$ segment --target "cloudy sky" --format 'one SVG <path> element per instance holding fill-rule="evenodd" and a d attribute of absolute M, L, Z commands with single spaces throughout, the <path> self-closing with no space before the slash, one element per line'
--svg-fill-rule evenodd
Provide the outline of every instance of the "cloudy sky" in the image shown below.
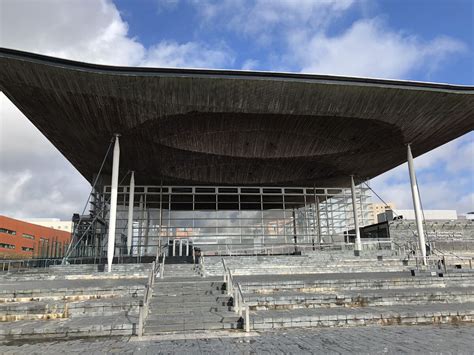
<path fill-rule="evenodd" d="M 137 66 L 226 68 L 301 72 L 429 81 L 473 85 L 474 41 L 474 2 L 470 0 L 414 0 L 410 1 L 340 0 L 152 0 L 148 1 L 108 0 L 0 0 L 0 46 L 95 63 Z M 70 220 L 72 213 L 82 210 L 91 186 L 0 92 L 0 213 L 15 217 L 57 217 Z M 456 209 L 460 214 L 474 209 L 474 133 L 472 132 L 415 160 L 424 209 Z M 412 208 L 406 163 L 372 180 L 372 187 L 387 201 L 392 201 L 400 208 Z"/>

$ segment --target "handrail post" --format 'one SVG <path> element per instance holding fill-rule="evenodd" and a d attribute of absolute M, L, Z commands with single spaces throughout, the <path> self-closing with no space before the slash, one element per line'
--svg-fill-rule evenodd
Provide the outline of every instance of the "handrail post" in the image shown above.
<path fill-rule="evenodd" d="M 137 334 L 140 338 L 143 334 L 143 304 L 144 303 L 140 302 L 139 307 L 139 312 L 138 327 Z"/>
<path fill-rule="evenodd" d="M 250 330 L 250 322 L 249 311 L 249 307 L 247 304 L 245 307 L 245 332 L 249 332 Z"/>
<path fill-rule="evenodd" d="M 234 291 L 234 300 L 235 298 L 234 307 L 234 312 L 237 313 L 239 312 L 240 306 L 240 301 L 238 295 L 238 289 L 235 288 Z"/>

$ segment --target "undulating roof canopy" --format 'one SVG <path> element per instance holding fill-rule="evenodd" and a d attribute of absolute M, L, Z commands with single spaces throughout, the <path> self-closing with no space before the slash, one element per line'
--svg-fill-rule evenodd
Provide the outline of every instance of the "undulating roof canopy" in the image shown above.
<path fill-rule="evenodd" d="M 135 170 L 137 184 L 163 184 L 322 186 L 348 186 L 351 173 L 361 179 L 374 177 L 406 161 L 406 144 L 411 142 L 414 155 L 422 154 L 470 131 L 474 126 L 474 87 L 414 82 L 285 73 L 236 71 L 118 67 L 88 64 L 0 48 L 0 89 L 90 182 L 98 170 L 113 133 L 119 133 L 121 146 L 120 173 Z M 111 173 L 110 158 L 104 172 Z"/>

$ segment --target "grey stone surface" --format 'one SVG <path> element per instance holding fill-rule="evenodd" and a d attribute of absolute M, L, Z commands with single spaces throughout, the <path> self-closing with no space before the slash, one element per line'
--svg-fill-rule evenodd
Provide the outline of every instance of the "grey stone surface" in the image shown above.
<path fill-rule="evenodd" d="M 265 331 L 246 337 L 237 337 L 208 335 L 173 339 L 172 337 L 151 340 L 137 341 L 133 338 L 123 337 L 100 338 L 33 342 L 23 342 L 11 341 L 0 345 L 0 354 L 48 354 L 81 353 L 95 354 L 110 353 L 149 354 L 168 353 L 209 354 L 207 353 L 224 354 L 238 353 L 249 354 L 259 354 L 263 353 L 276 354 L 308 354 L 312 353 L 329 354 L 344 354 L 417 353 L 453 353 L 472 354 L 474 347 L 474 326 L 403 326 L 379 327 L 337 328 L 322 329 L 306 328 Z"/>

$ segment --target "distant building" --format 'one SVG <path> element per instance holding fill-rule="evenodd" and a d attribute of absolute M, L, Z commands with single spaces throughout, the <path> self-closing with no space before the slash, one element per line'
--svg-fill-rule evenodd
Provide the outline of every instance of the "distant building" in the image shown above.
<path fill-rule="evenodd" d="M 467 213 L 459 215 L 458 214 L 458 219 L 469 220 L 474 220 L 474 212 L 467 212 Z"/>
<path fill-rule="evenodd" d="M 68 231 L 63 231 L 34 224 L 0 215 L 0 258 L 6 259 L 13 258 L 17 259 L 21 258 L 25 259 L 30 258 L 58 258 L 63 256 L 71 240 L 71 233 Z"/>
<path fill-rule="evenodd" d="M 387 210 L 393 210 L 396 208 L 394 202 L 390 202 L 386 204 L 380 203 L 371 203 L 370 208 L 372 213 L 371 215 L 373 219 L 372 222 L 374 224 L 378 223 L 378 215 L 383 213 Z"/>
<path fill-rule="evenodd" d="M 34 224 L 46 227 L 68 232 L 71 233 L 73 232 L 73 222 L 71 221 L 62 221 L 58 218 L 25 218 L 27 219 L 22 219 L 23 221 Z"/>
<path fill-rule="evenodd" d="M 423 216 L 425 220 L 456 220 L 458 219 L 456 210 L 423 210 Z M 406 220 L 415 220 L 415 215 L 414 210 L 408 210 L 394 209 L 394 216 L 402 216 Z"/>

